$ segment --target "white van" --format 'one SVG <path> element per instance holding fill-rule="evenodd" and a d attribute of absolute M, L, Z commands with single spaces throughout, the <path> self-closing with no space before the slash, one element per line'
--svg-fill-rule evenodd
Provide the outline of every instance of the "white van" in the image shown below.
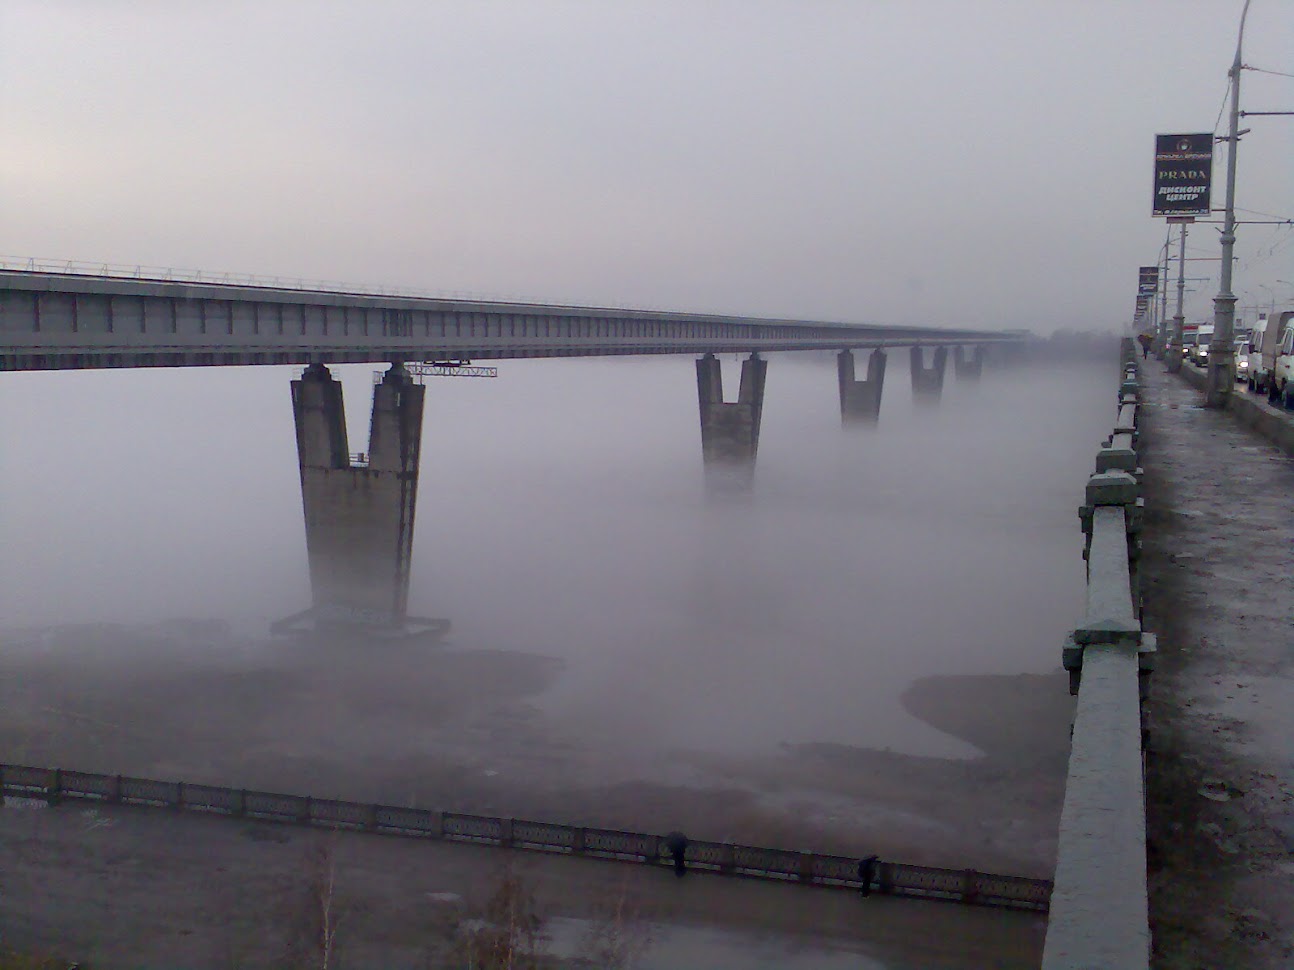
<path fill-rule="evenodd" d="M 1277 319 L 1281 325 L 1281 335 L 1279 343 L 1275 347 L 1275 355 L 1272 379 L 1272 400 L 1276 403 L 1283 403 L 1286 408 L 1294 408 L 1294 322 L 1290 322 L 1294 315 L 1294 310 L 1280 315 Z"/>
<path fill-rule="evenodd" d="M 1257 318 L 1250 337 L 1243 347 L 1237 349 L 1238 372 L 1242 371 L 1250 391 L 1257 393 L 1267 393 L 1270 384 L 1271 372 L 1270 363 L 1264 363 L 1262 355 L 1265 340 L 1272 339 L 1268 337 L 1269 316 L 1262 312 Z M 1243 360 L 1243 367 L 1239 366 Z"/>
<path fill-rule="evenodd" d="M 1207 367 L 1209 360 L 1209 352 L 1214 331 L 1214 323 L 1201 323 L 1197 325 L 1197 341 L 1190 354 L 1191 362 L 1201 367 Z"/>
<path fill-rule="evenodd" d="M 1259 319 L 1255 326 L 1252 339 L 1248 346 L 1248 386 L 1256 393 L 1267 393 L 1269 399 L 1275 401 L 1283 389 L 1274 378 L 1278 350 L 1283 334 L 1294 322 L 1294 308 L 1284 308 Z"/>

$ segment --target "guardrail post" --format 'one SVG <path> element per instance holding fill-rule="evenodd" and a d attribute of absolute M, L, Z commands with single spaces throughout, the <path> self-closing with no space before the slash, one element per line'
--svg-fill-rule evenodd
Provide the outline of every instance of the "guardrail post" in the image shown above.
<path fill-rule="evenodd" d="M 379 827 L 378 821 L 379 817 L 379 805 L 375 803 L 367 807 L 367 816 L 364 823 L 364 828 L 369 831 L 377 831 Z"/>
<path fill-rule="evenodd" d="M 5 768 L 3 764 L 0 764 L 0 807 L 3 807 L 5 803 Z"/>
<path fill-rule="evenodd" d="M 575 827 L 572 831 L 572 840 L 571 853 L 574 855 L 580 855 L 584 854 L 586 845 L 586 829 L 583 827 Z"/>
<path fill-rule="evenodd" d="M 646 835 L 646 845 L 643 857 L 643 862 L 647 864 L 658 865 L 660 860 L 661 837 L 658 835 Z"/>
<path fill-rule="evenodd" d="M 511 818 L 499 818 L 499 832 L 500 830 L 499 842 L 500 846 L 507 848 L 511 847 L 513 843 L 513 824 L 514 820 Z"/>
<path fill-rule="evenodd" d="M 182 810 L 185 804 L 184 793 L 184 782 L 176 782 L 176 794 L 174 802 L 171 807 L 176 810 Z"/>
<path fill-rule="evenodd" d="M 240 789 L 238 793 L 238 802 L 235 814 L 241 817 L 247 816 L 247 793 L 246 789 Z"/>
<path fill-rule="evenodd" d="M 50 782 L 47 786 L 46 800 L 48 805 L 53 806 L 60 803 L 62 792 L 62 774 L 61 769 L 56 768 L 51 772 Z"/>
<path fill-rule="evenodd" d="M 120 804 L 121 800 L 122 782 L 122 775 L 118 774 L 114 776 L 111 793 L 109 797 L 109 801 L 115 804 Z"/>

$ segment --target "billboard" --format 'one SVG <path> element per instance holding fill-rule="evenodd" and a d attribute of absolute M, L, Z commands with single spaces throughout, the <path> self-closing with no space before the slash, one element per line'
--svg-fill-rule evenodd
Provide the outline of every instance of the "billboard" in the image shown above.
<path fill-rule="evenodd" d="M 1159 266 L 1139 267 L 1139 272 L 1138 295 L 1152 295 L 1158 292 L 1159 272 Z"/>
<path fill-rule="evenodd" d="M 1207 215 L 1210 211 L 1213 138 L 1212 133 L 1156 135 L 1154 174 L 1153 216 L 1188 217 Z"/>

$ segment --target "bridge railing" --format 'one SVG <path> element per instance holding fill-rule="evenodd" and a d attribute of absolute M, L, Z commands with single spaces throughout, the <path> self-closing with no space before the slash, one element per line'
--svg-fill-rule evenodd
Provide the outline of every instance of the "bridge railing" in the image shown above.
<path fill-rule="evenodd" d="M 1063 649 L 1063 664 L 1070 671 L 1071 691 L 1078 697 L 1059 835 L 1058 858 L 1042 970 L 1084 970 L 1099 967 L 1115 970 L 1146 970 L 1150 945 L 1146 879 L 1144 770 L 1141 701 L 1154 656 L 1155 637 L 1141 630 L 1137 565 L 1143 506 L 1135 445 L 1140 404 L 1136 356 L 1131 338 L 1121 348 L 1123 375 L 1114 430 L 1097 453 L 1095 472 L 1089 479 L 1080 517 L 1086 537 L 1087 595 L 1084 623 L 1070 635 Z"/>
<path fill-rule="evenodd" d="M 9 256 L 0 255 L 0 269 L 66 275 L 91 276 L 148 281 L 227 285 L 303 291 L 321 291 L 361 295 L 436 299 L 486 303 L 530 304 L 552 302 L 513 294 L 486 293 L 460 290 L 442 290 L 392 285 L 367 285 L 331 280 L 170 267 L 37 257 Z M 657 310 L 661 308 L 637 307 L 643 310 Z"/>
<path fill-rule="evenodd" d="M 149 806 L 318 827 L 472 843 L 657 865 L 669 855 L 662 835 L 376 804 L 32 766 L 0 764 L 0 804 L 6 796 L 39 799 L 53 804 L 65 799 Z M 1016 876 L 911 865 L 895 862 L 876 862 L 868 889 L 886 894 L 1046 912 L 1051 891 L 1050 881 Z M 859 890 L 862 886 L 858 858 L 709 841 L 691 841 L 684 852 L 689 869 L 798 884 Z"/>

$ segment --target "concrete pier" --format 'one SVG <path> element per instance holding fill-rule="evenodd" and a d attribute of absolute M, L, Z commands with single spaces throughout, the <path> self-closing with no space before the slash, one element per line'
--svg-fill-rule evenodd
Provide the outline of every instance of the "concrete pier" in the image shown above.
<path fill-rule="evenodd" d="M 867 379 L 859 381 L 855 376 L 855 360 L 851 350 L 843 350 L 838 355 L 838 379 L 842 424 L 878 424 L 887 357 L 883 349 L 875 349 L 868 358 Z"/>
<path fill-rule="evenodd" d="M 957 379 L 974 381 L 981 378 L 985 356 L 985 348 L 981 345 L 960 345 L 955 349 L 954 360 L 954 372 Z"/>
<path fill-rule="evenodd" d="M 758 445 L 767 367 L 767 361 L 754 354 L 742 362 L 739 395 L 736 403 L 724 403 L 720 361 L 712 354 L 707 354 L 696 363 L 703 456 L 708 484 L 724 487 L 749 486 L 752 480 Z"/>
<path fill-rule="evenodd" d="M 910 351 L 912 388 L 915 397 L 929 401 L 937 401 L 941 396 L 948 352 L 945 346 L 934 348 L 932 364 L 928 368 L 924 363 L 924 349 L 920 346 L 913 346 Z"/>
<path fill-rule="evenodd" d="M 424 393 L 400 363 L 394 363 L 374 389 L 368 452 L 352 458 L 348 446 L 341 385 L 322 364 L 311 364 L 292 386 L 314 619 L 399 627 L 406 621 Z"/>

